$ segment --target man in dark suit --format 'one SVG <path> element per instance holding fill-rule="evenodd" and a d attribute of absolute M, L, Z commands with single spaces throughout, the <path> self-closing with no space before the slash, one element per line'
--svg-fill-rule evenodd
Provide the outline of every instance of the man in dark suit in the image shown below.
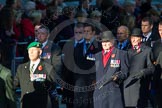
<path fill-rule="evenodd" d="M 54 67 L 55 72 L 59 75 L 61 74 L 61 51 L 60 47 L 56 45 L 56 44 L 49 40 L 49 34 L 50 34 L 49 30 L 46 26 L 42 25 L 38 28 L 37 33 L 37 41 L 41 43 L 42 45 L 42 50 L 41 59 L 42 59 L 46 62 L 50 64 Z"/>
<path fill-rule="evenodd" d="M 122 82 L 127 76 L 128 68 L 128 64 L 127 53 L 114 47 L 115 39 L 111 31 L 104 31 L 102 35 L 100 41 L 102 42 L 102 46 L 103 50 L 100 52 L 96 54 L 96 62 L 95 60 L 96 66 L 96 85 L 97 85 L 93 96 L 94 102 L 94 108 L 124 108 L 124 105 L 122 99 L 120 88 L 119 86 Z"/>
<path fill-rule="evenodd" d="M 159 91 L 162 89 L 160 83 L 161 85 L 161 77 L 160 79 L 161 71 L 160 73 L 161 69 L 161 63 L 160 64 L 159 61 L 160 59 L 160 63 L 161 62 L 161 58 L 159 59 L 157 60 L 157 58 L 161 56 L 161 55 L 158 54 L 162 51 L 162 21 L 160 21 L 158 26 L 159 36 L 160 34 L 160 39 L 156 41 L 155 42 L 153 45 L 152 52 L 153 50 L 154 60 L 155 65 L 156 64 L 158 64 L 154 66 L 156 67 L 155 70 L 153 80 L 154 87 L 153 85 L 153 87 L 155 91 L 156 91 L 154 96 L 157 97 L 159 97 L 159 99 L 158 98 L 156 99 L 155 97 L 155 105 L 156 103 L 159 104 L 162 108 L 162 105 L 160 105 L 161 103 L 159 101 L 160 98 L 162 97 L 161 95 L 162 93 Z M 158 63 L 156 63 L 157 61 L 158 61 Z"/>
<path fill-rule="evenodd" d="M 154 28 L 153 21 L 150 17 L 144 17 L 141 22 L 141 29 L 143 34 L 142 39 L 142 40 L 147 46 L 152 47 L 154 42 L 159 39 L 158 33 L 156 29 L 152 29 Z"/>
<path fill-rule="evenodd" d="M 128 78 L 124 81 L 124 96 L 125 106 L 128 107 L 136 108 L 136 107 L 140 108 L 144 108 L 147 107 L 148 103 L 149 95 L 149 89 L 150 79 L 149 75 L 154 73 L 154 66 L 152 62 L 153 62 L 151 56 L 152 58 L 152 53 L 151 48 L 141 43 L 142 36 L 141 31 L 139 28 L 134 28 L 133 30 L 130 38 L 132 46 L 133 47 L 128 50 L 129 63 L 130 67 L 129 68 L 129 74 Z M 131 84 L 134 80 L 135 82 Z"/>
<path fill-rule="evenodd" d="M 159 55 L 156 62 L 156 69 L 157 67 L 156 74 L 157 72 L 156 81 L 156 90 L 155 88 L 156 92 L 156 100 L 158 108 L 162 108 L 162 101 L 161 103 L 162 97 L 162 50 L 159 54 Z"/>
<path fill-rule="evenodd" d="M 154 42 L 152 50 L 153 50 L 154 59 L 156 62 L 156 60 L 159 55 L 160 51 L 162 51 L 162 21 L 160 21 L 158 27 L 158 28 L 160 39 L 158 39 L 158 40 Z"/>
<path fill-rule="evenodd" d="M 20 85 L 21 91 L 21 105 L 24 107 L 29 108 L 34 108 L 38 106 L 43 106 L 40 108 L 51 108 L 51 100 L 50 102 L 48 91 L 50 91 L 50 88 L 54 86 L 53 83 L 55 79 L 55 75 L 56 75 L 52 65 L 49 64 L 41 60 L 40 57 L 42 52 L 41 48 L 41 44 L 38 42 L 33 42 L 28 45 L 28 52 L 30 61 L 26 63 L 19 65 L 17 71 L 15 78 L 15 84 L 16 86 Z M 42 92 L 37 92 L 40 97 L 38 95 L 38 98 L 32 98 L 33 95 L 32 95 L 36 90 L 40 90 Z M 33 101 L 36 103 L 30 104 L 25 104 L 28 103 L 32 103 Z M 39 89 L 38 89 L 34 87 L 39 87 Z M 36 85 L 38 86 L 35 86 Z"/>
<path fill-rule="evenodd" d="M 69 41 L 65 43 L 62 50 L 63 50 L 63 54 L 62 58 L 63 62 L 63 80 L 68 84 L 72 85 L 74 88 L 74 83 L 75 83 L 74 79 L 76 72 L 74 72 L 74 67 L 78 65 L 78 63 L 82 62 L 83 52 L 82 54 L 83 46 L 82 48 L 84 40 L 83 35 L 84 31 L 83 31 L 84 29 L 84 25 L 80 23 L 79 23 L 75 25 L 74 30 L 74 38 L 73 38 Z M 66 98 L 72 101 L 73 101 L 74 97 L 73 98 L 74 94 L 74 90 L 73 92 L 74 89 L 65 88 L 63 93 L 63 98 Z M 71 102 L 66 102 L 66 99 L 65 101 L 62 101 L 66 103 L 67 107 L 68 108 L 73 108 L 73 103 Z"/>
<path fill-rule="evenodd" d="M 142 34 L 143 35 L 142 38 L 142 42 L 146 45 L 152 48 L 154 46 L 154 42 L 158 40 L 159 39 L 159 35 L 154 22 L 153 21 L 151 17 L 144 17 L 141 22 L 141 26 Z M 152 82 L 151 77 L 152 77 L 154 76 L 150 75 L 150 86 L 151 84 L 150 91 L 150 101 L 152 106 L 154 106 L 154 93 L 152 92 L 154 87 L 153 80 Z M 154 55 L 154 60 L 155 62 L 155 58 L 156 58 Z"/>
<path fill-rule="evenodd" d="M 75 74 L 74 75 L 74 82 L 75 88 L 80 87 L 82 88 L 82 91 L 76 90 L 74 90 L 74 108 L 92 108 L 93 106 L 92 101 L 93 94 L 93 90 L 84 90 L 85 87 L 89 87 L 91 85 L 95 82 L 95 54 L 100 51 L 101 51 L 101 45 L 100 43 L 96 41 L 95 34 L 95 28 L 90 24 L 85 24 L 84 27 L 84 32 L 83 37 L 84 35 L 84 41 L 81 45 L 74 49 L 74 57 L 75 63 L 74 70 L 73 70 Z M 79 103 L 76 102 L 78 99 Z"/>
<path fill-rule="evenodd" d="M 42 59 L 46 62 L 52 65 L 54 69 L 54 70 L 59 77 L 62 78 L 62 70 L 61 55 L 61 51 L 60 47 L 51 41 L 49 39 L 50 32 L 48 28 L 49 27 L 44 26 L 46 25 L 42 25 L 38 28 L 37 33 L 37 41 L 41 43 L 42 45 L 42 50 L 41 59 Z M 52 89 L 51 90 L 51 95 L 51 99 L 55 99 L 52 101 L 56 101 L 56 98 L 58 98 L 54 95 L 52 95 L 53 94 L 55 94 L 56 93 L 54 88 Z M 53 105 L 53 107 L 55 106 L 57 105 Z"/>

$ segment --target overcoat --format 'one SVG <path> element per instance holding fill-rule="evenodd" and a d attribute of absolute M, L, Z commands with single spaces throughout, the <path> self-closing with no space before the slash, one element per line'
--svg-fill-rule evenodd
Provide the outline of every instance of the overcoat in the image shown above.
<path fill-rule="evenodd" d="M 142 108 L 146 106 L 147 104 L 149 92 L 150 76 L 154 71 L 154 66 L 152 62 L 152 53 L 151 48 L 143 44 L 141 44 L 141 48 L 137 51 L 133 50 L 132 48 L 128 50 L 129 62 L 130 67 L 129 70 L 129 74 L 128 78 L 124 81 L 124 87 L 132 80 L 132 78 L 134 75 L 142 70 L 143 70 L 144 74 L 144 76 L 135 83 L 132 85 L 126 88 L 124 88 L 124 93 L 125 106 L 138 107 L 142 107 Z"/>
<path fill-rule="evenodd" d="M 161 99 L 162 101 L 162 50 L 159 54 L 158 59 L 157 57 L 156 69 L 157 67 L 156 74 L 157 72 L 156 76 L 157 74 L 156 78 L 156 82 L 155 82 L 157 87 L 156 87 L 155 91 L 156 89 L 156 96 L 155 94 L 156 98 L 158 107 L 161 108 L 162 106 Z"/>
<path fill-rule="evenodd" d="M 162 42 L 160 38 L 159 40 L 155 41 L 152 48 L 154 59 L 156 61 L 159 55 L 160 51 L 162 51 Z"/>
<path fill-rule="evenodd" d="M 121 108 L 125 107 L 123 105 L 121 93 L 119 86 L 121 82 L 122 81 L 127 77 L 128 69 L 128 64 L 127 53 L 124 51 L 120 50 L 116 48 L 114 48 L 110 57 L 107 63 L 105 69 L 102 62 L 102 52 L 97 53 L 96 56 L 96 63 L 95 61 L 96 67 L 96 84 L 97 84 L 96 88 L 94 92 L 93 98 L 94 102 L 94 108 Z M 112 81 L 106 84 L 101 89 L 97 88 L 101 86 L 99 85 L 103 83 L 99 83 L 100 81 L 102 82 L 103 78 L 106 77 L 108 79 L 110 79 L 112 75 L 120 71 L 121 71 L 119 75 L 118 76 L 118 81 Z"/>

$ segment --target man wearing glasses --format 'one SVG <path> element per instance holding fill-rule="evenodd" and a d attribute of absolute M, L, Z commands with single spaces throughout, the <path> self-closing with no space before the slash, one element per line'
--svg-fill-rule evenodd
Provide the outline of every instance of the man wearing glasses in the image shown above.
<path fill-rule="evenodd" d="M 129 47 L 130 49 L 131 44 L 130 46 L 129 35 L 129 30 L 127 26 L 121 25 L 123 26 L 119 26 L 117 30 L 117 48 L 123 50 L 128 50 Z"/>

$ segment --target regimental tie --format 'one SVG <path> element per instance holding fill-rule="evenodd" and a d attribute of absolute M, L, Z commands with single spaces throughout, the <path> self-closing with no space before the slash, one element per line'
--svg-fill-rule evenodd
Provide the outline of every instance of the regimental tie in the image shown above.
<path fill-rule="evenodd" d="M 36 64 L 32 64 L 32 66 L 30 68 L 30 73 L 32 73 L 33 75 L 34 71 L 34 65 Z"/>

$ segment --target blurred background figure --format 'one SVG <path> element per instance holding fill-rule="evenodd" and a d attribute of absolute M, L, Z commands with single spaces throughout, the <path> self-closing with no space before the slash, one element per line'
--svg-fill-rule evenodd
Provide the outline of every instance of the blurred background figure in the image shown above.
<path fill-rule="evenodd" d="M 96 29 L 96 33 L 97 39 L 99 37 L 102 31 L 104 31 L 103 24 L 102 26 L 101 20 L 102 14 L 99 10 L 95 10 L 90 13 L 90 17 L 93 21 L 92 22 L 93 25 Z"/>
<path fill-rule="evenodd" d="M 135 4 L 134 2 L 130 1 L 125 1 L 123 5 L 124 10 L 122 11 L 124 11 L 123 14 L 121 23 L 122 25 L 126 25 L 129 29 L 131 32 L 132 30 L 136 25 L 136 17 L 134 16 Z"/>
<path fill-rule="evenodd" d="M 129 28 L 126 26 L 122 25 L 118 27 L 117 30 L 117 48 L 122 50 L 126 50 L 126 51 L 131 47 L 130 40 L 129 41 L 130 37 L 129 38 L 130 33 Z"/>
<path fill-rule="evenodd" d="M 16 98 L 14 86 L 13 81 L 13 77 L 11 73 L 11 70 L 5 67 L 1 64 L 2 61 L 1 61 L 3 57 L 3 52 L 4 52 L 1 46 L 0 48 L 0 108 L 17 108 L 16 105 Z"/>
<path fill-rule="evenodd" d="M 141 26 L 142 34 L 143 35 L 142 40 L 147 46 L 152 47 L 153 47 L 153 43 L 157 40 L 159 39 L 158 33 L 157 30 L 152 29 L 155 27 L 153 26 L 155 26 L 153 21 L 152 18 L 148 17 L 144 17 L 141 22 Z"/>

